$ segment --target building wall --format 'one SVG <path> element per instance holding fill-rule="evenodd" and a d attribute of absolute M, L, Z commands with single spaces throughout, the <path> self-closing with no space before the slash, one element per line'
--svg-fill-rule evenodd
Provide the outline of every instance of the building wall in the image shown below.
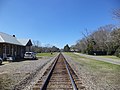
<path fill-rule="evenodd" d="M 7 57 L 9 55 L 10 56 L 14 56 L 16 58 L 23 58 L 24 56 L 25 50 L 25 46 L 22 46 L 10 44 L 3 43 L 1 44 L 0 42 L 0 55 L 3 59 Z"/>
<path fill-rule="evenodd" d="M 32 50 L 32 46 L 26 46 L 26 52 L 31 52 Z"/>
<path fill-rule="evenodd" d="M 0 57 L 2 57 L 3 53 L 3 44 L 0 44 Z"/>

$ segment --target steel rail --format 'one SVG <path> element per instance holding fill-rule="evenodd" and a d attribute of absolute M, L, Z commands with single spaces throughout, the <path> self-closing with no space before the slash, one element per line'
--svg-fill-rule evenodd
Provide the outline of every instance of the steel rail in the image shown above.
<path fill-rule="evenodd" d="M 41 88 L 39 89 L 42 90 L 46 90 L 48 84 L 53 71 L 57 62 L 59 58 L 60 54 L 55 58 L 55 60 L 47 76 L 46 77 L 44 82 Z"/>
<path fill-rule="evenodd" d="M 68 65 L 66 59 L 64 57 L 64 62 L 68 73 L 70 78 L 70 80 L 72 84 L 73 90 L 78 90 L 74 80 L 72 76 L 68 67 Z"/>
<path fill-rule="evenodd" d="M 55 61 L 52 66 L 47 76 L 46 77 L 44 82 L 41 88 L 39 89 L 42 90 L 46 90 L 48 84 L 51 76 L 52 76 L 52 73 L 55 67 L 60 55 L 62 55 L 64 59 L 65 67 L 66 65 L 67 72 L 70 78 L 70 80 L 72 84 L 73 90 L 78 90 L 74 80 L 73 79 L 73 78 L 69 70 L 67 62 L 63 55 L 61 53 L 57 56 L 59 57 L 56 57 Z"/>

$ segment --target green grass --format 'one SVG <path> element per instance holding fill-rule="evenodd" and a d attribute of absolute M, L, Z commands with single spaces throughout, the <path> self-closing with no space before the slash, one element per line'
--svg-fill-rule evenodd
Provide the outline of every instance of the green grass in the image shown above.
<path fill-rule="evenodd" d="M 99 55 L 95 57 L 97 57 L 108 58 L 116 60 L 120 60 L 120 58 L 114 55 Z M 91 56 L 95 56 L 93 55 L 88 55 Z"/>
<path fill-rule="evenodd" d="M 106 62 L 102 61 L 98 61 L 93 59 L 91 59 L 81 56 L 71 53 L 65 53 L 68 55 L 72 57 L 73 59 L 74 60 L 84 65 L 86 65 L 86 67 L 91 68 L 93 70 L 102 70 L 100 71 L 105 70 L 110 70 L 111 72 L 111 70 L 115 71 L 119 71 L 120 73 L 120 65 L 117 65 Z"/>
<path fill-rule="evenodd" d="M 53 54 L 49 53 L 37 53 L 37 57 L 51 57 L 55 55 L 57 54 L 55 53 L 51 53 Z"/>
<path fill-rule="evenodd" d="M 73 60 L 78 64 L 81 72 L 81 74 L 83 69 L 83 73 L 86 75 L 88 76 L 86 77 L 92 76 L 92 78 L 95 78 L 96 82 L 98 82 L 102 83 L 103 82 L 101 81 L 106 82 L 113 87 L 116 88 L 117 85 L 119 88 L 120 84 L 120 65 L 117 65 L 101 61 L 99 61 L 92 59 L 87 58 L 82 56 L 82 57 L 78 55 L 71 53 L 64 53 L 67 55 L 71 57 L 72 59 Z M 89 75 L 88 73 L 89 71 Z M 117 88 L 116 90 L 118 90 Z"/>

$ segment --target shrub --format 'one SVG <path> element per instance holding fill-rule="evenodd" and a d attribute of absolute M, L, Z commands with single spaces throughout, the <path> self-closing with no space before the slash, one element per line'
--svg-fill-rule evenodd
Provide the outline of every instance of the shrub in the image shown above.
<path fill-rule="evenodd" d="M 120 46 L 116 51 L 115 55 L 120 58 Z"/>

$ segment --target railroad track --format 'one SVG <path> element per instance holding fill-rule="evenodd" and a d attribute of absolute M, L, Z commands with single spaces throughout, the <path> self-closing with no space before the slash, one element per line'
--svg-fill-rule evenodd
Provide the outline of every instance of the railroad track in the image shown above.
<path fill-rule="evenodd" d="M 81 81 L 70 66 L 67 62 L 63 55 L 60 53 L 56 58 L 52 64 L 50 66 L 45 72 L 43 76 L 38 81 L 34 86 L 32 89 L 35 90 L 85 90 L 85 87 L 83 86 Z"/>

